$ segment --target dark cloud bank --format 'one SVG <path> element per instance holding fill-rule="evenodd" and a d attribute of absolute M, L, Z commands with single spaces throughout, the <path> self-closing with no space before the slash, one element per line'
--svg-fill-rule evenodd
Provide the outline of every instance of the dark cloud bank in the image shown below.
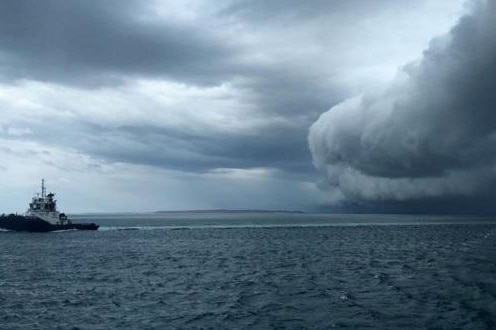
<path fill-rule="evenodd" d="M 418 62 L 406 65 L 399 73 L 396 79 L 384 90 L 371 92 L 333 107 L 311 126 L 309 137 L 309 143 L 315 165 L 325 175 L 320 185 L 329 191 L 335 210 L 356 210 L 390 212 L 496 212 L 496 2 L 490 0 L 473 3 L 472 13 L 461 18 L 448 35 L 434 39 Z"/>
<path fill-rule="evenodd" d="M 227 45 L 223 45 L 220 39 L 195 25 L 160 20 L 156 18 L 147 20 L 141 19 L 146 13 L 146 4 L 139 1 L 99 1 L 91 0 L 85 1 L 77 0 L 73 1 L 53 0 L 44 1 L 28 0 L 21 1 L 7 0 L 0 3 L 0 73 L 3 79 L 28 79 L 46 81 L 89 87 L 121 83 L 126 76 L 148 76 L 167 77 L 181 81 L 202 84 L 216 84 L 225 72 L 231 51 Z"/>

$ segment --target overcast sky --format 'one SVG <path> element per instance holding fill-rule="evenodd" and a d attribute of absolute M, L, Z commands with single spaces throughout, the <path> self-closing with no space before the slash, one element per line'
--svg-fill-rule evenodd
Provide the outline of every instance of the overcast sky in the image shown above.
<path fill-rule="evenodd" d="M 59 207 L 68 212 L 175 210 L 179 209 L 240 208 L 331 210 L 346 206 L 417 203 L 423 199 L 446 201 L 463 197 L 490 197 L 496 180 L 496 77 L 496 11 L 494 2 L 453 0 L 313 0 L 307 1 L 281 0 L 183 1 L 0 0 L 0 157 L 2 212 L 23 211 L 44 177 L 49 189 L 58 193 Z"/>

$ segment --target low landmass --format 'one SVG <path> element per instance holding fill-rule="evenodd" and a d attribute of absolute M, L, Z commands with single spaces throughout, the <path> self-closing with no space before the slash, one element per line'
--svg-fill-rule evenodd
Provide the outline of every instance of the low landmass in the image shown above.
<path fill-rule="evenodd" d="M 269 210 L 247 209 L 207 209 L 205 210 L 181 210 L 165 211 L 167 210 L 153 212 L 155 213 L 168 214 L 196 213 L 203 213 L 201 214 L 210 213 L 266 213 L 282 213 L 301 214 L 305 214 L 306 212 L 298 210 Z"/>

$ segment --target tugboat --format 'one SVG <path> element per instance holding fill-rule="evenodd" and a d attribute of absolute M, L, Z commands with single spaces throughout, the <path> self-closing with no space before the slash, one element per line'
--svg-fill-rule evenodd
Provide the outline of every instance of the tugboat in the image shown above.
<path fill-rule="evenodd" d="M 65 214 L 58 211 L 56 205 L 55 194 L 50 192 L 46 195 L 46 191 L 44 179 L 42 179 L 41 190 L 41 196 L 39 193 L 34 196 L 25 215 L 21 215 L 13 214 L 0 216 L 0 228 L 6 230 L 32 232 L 47 232 L 65 230 L 96 230 L 100 227 L 94 223 L 73 223 Z"/>

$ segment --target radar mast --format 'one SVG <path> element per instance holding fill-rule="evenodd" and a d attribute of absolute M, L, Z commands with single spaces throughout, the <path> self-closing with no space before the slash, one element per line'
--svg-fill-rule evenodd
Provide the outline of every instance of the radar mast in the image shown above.
<path fill-rule="evenodd" d="M 44 198 L 46 194 L 46 190 L 44 182 L 44 178 L 43 177 L 42 182 L 41 190 L 42 196 L 40 197 Z"/>

